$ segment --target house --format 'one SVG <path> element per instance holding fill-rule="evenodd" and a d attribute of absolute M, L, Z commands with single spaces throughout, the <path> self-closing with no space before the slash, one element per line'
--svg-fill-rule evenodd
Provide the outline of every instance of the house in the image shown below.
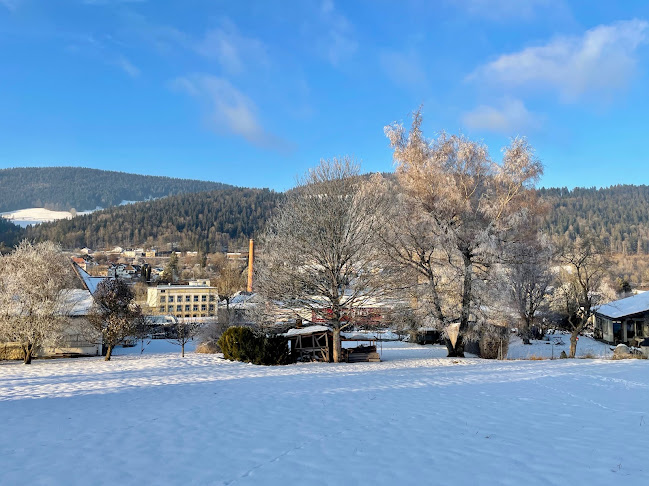
<path fill-rule="evenodd" d="M 94 334 L 89 328 L 87 319 L 93 304 L 92 294 L 86 289 L 67 289 L 62 292 L 57 303 L 57 315 L 66 316 L 60 335 L 54 344 L 36 350 L 34 357 L 60 357 L 83 356 L 94 356 L 101 355 L 102 349 L 100 336 Z M 0 359 L 22 359 L 23 353 L 19 343 L 0 343 Z"/>
<path fill-rule="evenodd" d="M 78 257 L 72 257 L 71 259 L 73 263 L 74 263 L 84 270 L 87 270 L 87 262 L 84 258 Z"/>
<path fill-rule="evenodd" d="M 630 345 L 637 345 L 649 336 L 649 292 L 643 292 L 636 295 L 608 303 L 595 308 L 595 317 L 594 334 L 595 338 L 614 344 L 624 343 Z"/>
<path fill-rule="evenodd" d="M 188 285 L 160 285 L 148 288 L 147 293 L 147 304 L 152 315 L 169 315 L 177 317 L 190 318 L 195 318 L 212 317 L 217 315 L 218 307 L 218 293 L 216 287 L 212 287 L 209 280 L 196 280 L 188 282 Z"/>
<path fill-rule="evenodd" d="M 93 296 L 96 291 L 98 284 L 104 280 L 112 277 L 102 276 L 92 276 L 86 271 L 82 268 L 75 264 L 73 267 L 77 275 L 82 282 L 85 289 L 89 291 Z"/>

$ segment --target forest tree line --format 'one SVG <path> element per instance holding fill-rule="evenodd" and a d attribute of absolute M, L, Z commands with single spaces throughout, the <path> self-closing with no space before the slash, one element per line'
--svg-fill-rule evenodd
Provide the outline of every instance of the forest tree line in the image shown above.
<path fill-rule="evenodd" d="M 34 207 L 43 207 L 47 209 L 67 211 L 73 209 L 78 211 L 93 210 L 98 207 L 106 208 L 118 205 L 123 201 L 141 201 L 178 194 L 223 189 L 233 187 L 222 183 L 154 176 L 131 174 L 120 172 L 74 167 L 47 167 L 33 168 L 20 168 L 0 169 L 0 212 L 4 212 Z"/>
<path fill-rule="evenodd" d="M 247 239 L 254 236 L 265 224 L 282 195 L 266 189 L 227 188 L 222 190 L 181 195 L 115 207 L 70 219 L 47 223 L 27 228 L 23 236 L 36 241 L 53 241 L 67 248 L 80 248 L 86 246 L 93 248 L 104 248 L 114 246 L 141 246 L 212 252 L 224 251 L 231 247 L 244 246 Z"/>
<path fill-rule="evenodd" d="M 225 248 L 236 246 L 260 230 L 283 195 L 268 190 L 242 189 L 225 186 L 221 191 L 187 194 L 112 208 L 87 216 L 45 224 L 24 230 L 6 222 L 0 222 L 0 239 L 6 247 L 11 247 L 24 237 L 42 240 L 51 239 L 67 247 L 102 247 L 114 245 L 162 245 L 173 243 L 182 249 L 191 250 L 220 251 Z M 587 233 L 596 235 L 613 254 L 634 255 L 649 255 L 649 185 L 618 185 L 607 188 L 539 188 L 538 193 L 550 206 L 543 229 L 551 235 L 564 236 L 573 241 L 580 235 Z"/>

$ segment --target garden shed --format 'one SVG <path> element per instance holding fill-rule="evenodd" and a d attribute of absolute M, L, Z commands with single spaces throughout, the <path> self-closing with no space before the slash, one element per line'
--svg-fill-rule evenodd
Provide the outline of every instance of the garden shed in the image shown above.
<path fill-rule="evenodd" d="M 314 361 L 331 362 L 333 357 L 333 333 L 332 329 L 326 326 L 318 325 L 291 329 L 283 335 L 288 339 L 291 353 L 295 353 L 298 361 Z"/>

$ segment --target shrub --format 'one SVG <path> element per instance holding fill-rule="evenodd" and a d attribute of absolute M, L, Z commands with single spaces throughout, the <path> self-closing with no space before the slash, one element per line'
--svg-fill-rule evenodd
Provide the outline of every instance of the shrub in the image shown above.
<path fill-rule="evenodd" d="M 269 337 L 261 338 L 264 340 L 260 364 L 269 365 L 284 365 L 295 361 L 291 356 L 289 352 L 287 341 L 283 336 L 271 336 Z"/>
<path fill-rule="evenodd" d="M 226 359 L 245 362 L 255 362 L 256 358 L 261 355 L 263 345 L 263 341 L 253 333 L 251 329 L 247 327 L 234 326 L 227 329 L 218 340 L 218 344 L 222 351 Z"/>
<path fill-rule="evenodd" d="M 247 362 L 260 365 L 280 365 L 290 363 L 294 361 L 289 353 L 288 349 L 287 340 L 281 336 L 274 336 L 268 337 L 261 335 L 256 335 L 250 328 L 246 327 L 233 326 L 227 329 L 218 340 L 218 345 L 221 349 L 226 359 L 237 361 Z"/>
<path fill-rule="evenodd" d="M 615 360 L 634 359 L 648 359 L 648 357 L 642 354 L 636 353 L 630 353 L 626 354 L 620 354 L 611 356 L 610 360 Z"/>
<path fill-rule="evenodd" d="M 197 346 L 195 352 L 201 354 L 214 354 L 222 352 L 216 340 L 209 340 L 201 343 Z"/>
<path fill-rule="evenodd" d="M 486 359 L 505 359 L 507 355 L 509 342 L 508 336 L 501 333 L 500 335 L 494 332 L 495 333 L 485 333 L 481 338 L 479 343 L 480 351 L 480 357 Z"/>

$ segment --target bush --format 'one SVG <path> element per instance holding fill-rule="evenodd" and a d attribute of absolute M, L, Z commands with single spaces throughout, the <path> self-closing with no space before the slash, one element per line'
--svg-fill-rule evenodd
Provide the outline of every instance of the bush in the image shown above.
<path fill-rule="evenodd" d="M 214 354 L 222 352 L 216 340 L 209 340 L 201 343 L 197 346 L 195 352 L 201 354 Z"/>
<path fill-rule="evenodd" d="M 255 362 L 256 358 L 261 355 L 263 345 L 263 341 L 253 333 L 251 329 L 247 327 L 234 326 L 227 329 L 218 340 L 218 344 L 222 351 L 226 359 L 245 362 Z"/>
<path fill-rule="evenodd" d="M 226 359 L 237 361 L 247 362 L 260 365 L 280 365 L 290 363 L 294 361 L 288 351 L 287 340 L 281 336 L 273 336 L 269 337 L 257 335 L 248 327 L 233 326 L 227 329 L 218 340 L 218 345 L 221 349 Z"/>
<path fill-rule="evenodd" d="M 264 342 L 263 343 L 261 362 L 256 364 L 273 365 L 283 365 L 291 363 L 295 361 L 292 357 L 289 352 L 287 341 L 283 336 L 271 336 L 262 338 Z"/>
<path fill-rule="evenodd" d="M 505 359 L 508 352 L 509 340 L 507 335 L 495 333 L 485 333 L 481 338 L 479 343 L 480 351 L 480 357 L 486 359 Z"/>

